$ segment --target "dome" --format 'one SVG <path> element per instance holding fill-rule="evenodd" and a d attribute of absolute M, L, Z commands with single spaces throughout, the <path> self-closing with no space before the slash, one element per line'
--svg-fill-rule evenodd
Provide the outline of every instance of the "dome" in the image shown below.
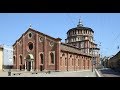
<path fill-rule="evenodd" d="M 73 28 L 69 30 L 68 30 L 67 34 L 72 31 L 75 30 L 88 30 L 94 33 L 94 32 L 91 28 L 87 27 L 84 27 L 81 20 L 79 18 L 79 21 L 77 27 Z"/>

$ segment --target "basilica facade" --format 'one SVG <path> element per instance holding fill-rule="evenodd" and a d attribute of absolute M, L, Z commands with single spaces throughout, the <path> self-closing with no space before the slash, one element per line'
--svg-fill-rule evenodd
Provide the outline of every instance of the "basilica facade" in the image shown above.
<path fill-rule="evenodd" d="M 13 68 L 18 70 L 31 71 L 42 71 L 46 70 L 55 71 L 75 71 L 85 69 L 89 69 L 93 68 L 99 64 L 99 48 L 97 48 L 97 44 L 94 43 L 93 38 L 94 31 L 90 28 L 86 27 L 85 28 L 82 24 L 80 20 L 77 26 L 77 27 L 68 30 L 67 34 L 67 38 L 65 39 L 65 43 L 61 42 L 61 38 L 55 38 L 43 33 L 33 29 L 33 28 L 30 27 L 26 32 L 22 34 L 20 38 L 13 44 Z"/>

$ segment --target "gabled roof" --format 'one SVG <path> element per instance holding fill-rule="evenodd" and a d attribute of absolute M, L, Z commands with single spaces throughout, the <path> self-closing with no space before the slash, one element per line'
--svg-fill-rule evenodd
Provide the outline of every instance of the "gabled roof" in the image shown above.
<path fill-rule="evenodd" d="M 85 53 L 82 53 L 79 48 L 76 47 L 65 43 L 61 43 L 61 47 L 60 47 L 62 51 L 65 51 L 73 53 L 80 54 L 82 55 L 91 57 L 92 56 Z"/>
<path fill-rule="evenodd" d="M 25 35 L 30 31 L 32 31 L 36 33 L 41 34 L 45 36 L 55 40 L 59 40 L 59 41 L 63 39 L 59 38 L 54 38 L 48 35 L 38 31 L 31 28 L 27 28 L 29 29 L 24 33 L 23 33 L 21 37 L 17 40 L 16 41 L 13 45 L 14 46 L 17 42 L 18 41 Z"/>

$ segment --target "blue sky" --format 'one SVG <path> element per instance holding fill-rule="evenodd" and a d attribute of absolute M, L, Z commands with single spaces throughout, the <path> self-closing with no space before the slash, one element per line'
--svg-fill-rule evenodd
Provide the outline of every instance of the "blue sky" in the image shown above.
<path fill-rule="evenodd" d="M 120 13 L 0 13 L 0 44 L 11 45 L 29 28 L 30 24 L 32 25 L 32 28 L 44 33 L 51 36 L 56 38 L 59 37 L 63 40 L 62 41 L 63 43 L 67 35 L 66 34 L 67 31 L 72 28 L 76 27 L 78 23 L 78 20 L 81 18 L 82 21 L 84 26 L 92 28 L 94 31 L 94 38 L 95 42 L 99 45 L 101 43 L 100 49 L 101 48 L 100 54 L 101 52 L 104 57 L 105 55 L 107 56 L 116 54 L 119 50 L 118 48 L 117 50 L 117 46 L 120 46 Z"/>

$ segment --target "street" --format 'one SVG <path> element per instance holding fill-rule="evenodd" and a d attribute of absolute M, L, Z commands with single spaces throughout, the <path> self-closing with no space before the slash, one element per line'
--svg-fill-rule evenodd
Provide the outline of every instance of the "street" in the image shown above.
<path fill-rule="evenodd" d="M 103 77 L 120 77 L 120 72 L 115 71 L 109 68 L 104 68 L 99 70 Z"/>

